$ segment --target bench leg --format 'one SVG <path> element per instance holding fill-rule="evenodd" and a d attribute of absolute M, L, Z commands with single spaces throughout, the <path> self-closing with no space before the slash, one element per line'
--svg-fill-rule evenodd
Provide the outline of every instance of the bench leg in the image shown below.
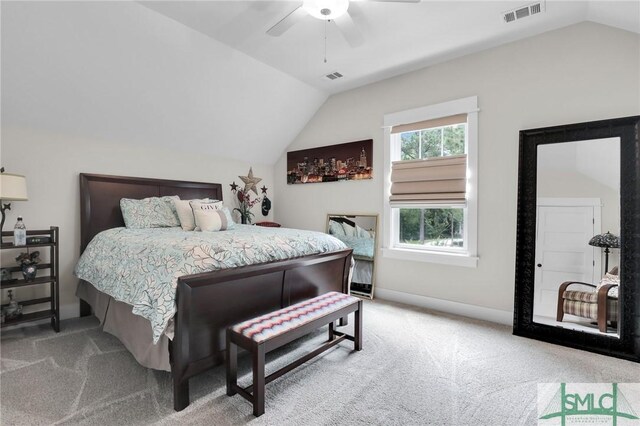
<path fill-rule="evenodd" d="M 265 410 L 265 348 L 263 344 L 259 344 L 254 348 L 253 355 L 253 412 L 256 417 L 261 416 Z"/>
<path fill-rule="evenodd" d="M 335 324 L 336 323 L 332 322 L 330 323 L 329 324 L 329 341 L 333 341 L 335 337 L 334 330 L 335 332 Z"/>
<path fill-rule="evenodd" d="M 231 333 L 227 332 L 226 345 L 227 350 L 226 359 L 226 381 L 227 395 L 232 396 L 236 394 L 235 387 L 237 384 L 237 345 L 230 340 L 230 334 Z"/>
<path fill-rule="evenodd" d="M 358 300 L 358 308 L 355 313 L 354 336 L 354 350 L 358 351 L 362 350 L 362 324 L 363 302 Z"/>

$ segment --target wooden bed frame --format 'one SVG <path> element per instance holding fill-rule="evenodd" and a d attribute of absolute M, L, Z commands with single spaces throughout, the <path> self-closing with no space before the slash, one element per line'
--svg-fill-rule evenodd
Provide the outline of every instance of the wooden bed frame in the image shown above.
<path fill-rule="evenodd" d="M 225 331 L 227 327 L 239 322 L 298 302 L 331 291 L 347 292 L 352 249 L 335 252 L 313 255 L 287 260 L 185 276 L 178 279 L 176 294 L 177 313 L 174 318 L 174 336 L 169 347 L 174 396 L 174 409 L 180 411 L 189 405 L 189 378 L 222 363 L 225 356 Z M 121 198 L 139 199 L 154 196 L 178 195 L 181 199 L 210 198 L 222 200 L 222 184 L 87 174 L 80 174 L 81 218 L 81 253 L 96 234 L 107 229 L 124 226 L 119 204 Z M 80 315 L 91 315 L 91 307 L 86 301 L 80 299 Z"/>

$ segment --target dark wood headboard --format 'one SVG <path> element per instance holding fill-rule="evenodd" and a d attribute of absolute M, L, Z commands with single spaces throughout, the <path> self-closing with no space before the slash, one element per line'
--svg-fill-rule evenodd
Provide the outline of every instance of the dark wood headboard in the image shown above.
<path fill-rule="evenodd" d="M 81 238 L 81 253 L 94 236 L 100 232 L 111 228 L 124 226 L 124 222 L 120 208 L 120 198 L 142 199 L 147 197 L 177 195 L 182 199 L 209 198 L 222 200 L 222 185 L 217 183 L 209 183 L 143 178 L 90 174 L 81 173 L 79 176 L 80 180 Z"/>

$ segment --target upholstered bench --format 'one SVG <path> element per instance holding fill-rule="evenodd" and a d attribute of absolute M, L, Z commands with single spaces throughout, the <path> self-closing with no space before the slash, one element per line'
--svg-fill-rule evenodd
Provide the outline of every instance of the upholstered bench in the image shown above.
<path fill-rule="evenodd" d="M 238 324 L 227 329 L 226 341 L 227 345 L 226 367 L 227 395 L 231 396 L 237 393 L 253 404 L 253 412 L 256 417 L 264 414 L 265 392 L 265 385 L 346 339 L 353 341 L 355 351 L 362 350 L 362 300 L 346 294 L 335 292 L 330 292 Z M 265 378 L 265 354 L 311 332 L 329 323 L 329 340 L 313 351 L 271 374 Z M 238 345 L 252 354 L 253 384 L 242 389 L 237 383 L 237 349 Z M 337 331 L 334 326 L 335 321 L 346 316 L 355 311 L 354 337 Z"/>

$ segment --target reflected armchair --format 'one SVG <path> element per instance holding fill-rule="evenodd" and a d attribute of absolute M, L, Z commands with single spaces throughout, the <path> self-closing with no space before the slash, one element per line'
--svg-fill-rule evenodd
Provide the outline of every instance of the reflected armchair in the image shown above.
<path fill-rule="evenodd" d="M 598 328 L 600 332 L 607 333 L 607 328 L 608 322 L 617 327 L 618 315 L 618 288 L 619 284 L 618 269 L 616 266 L 613 270 L 606 274 L 598 286 L 592 284 L 581 282 L 568 281 L 561 284 L 558 294 L 557 315 L 557 321 L 562 322 L 565 314 L 573 315 L 597 321 Z M 573 284 L 577 284 L 594 288 L 594 291 L 569 290 L 568 288 Z"/>

